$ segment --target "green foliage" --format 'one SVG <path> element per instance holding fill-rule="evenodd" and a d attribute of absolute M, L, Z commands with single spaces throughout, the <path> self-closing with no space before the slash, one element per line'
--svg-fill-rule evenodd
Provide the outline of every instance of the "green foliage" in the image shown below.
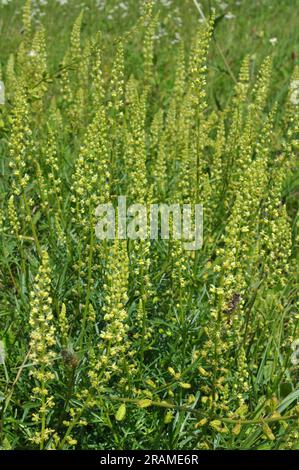
<path fill-rule="evenodd" d="M 283 2 L 263 1 L 259 16 L 255 2 L 237 12 L 236 29 L 256 20 L 252 50 L 243 47 L 217 2 L 201 2 L 208 19 L 199 23 L 194 3 L 173 2 L 173 10 L 159 2 L 146 2 L 138 12 L 139 1 L 128 1 L 129 11 L 123 22 L 118 15 L 111 22 L 103 20 L 112 4 L 117 12 L 119 2 L 106 2 L 99 24 L 94 18 L 95 8 L 88 0 L 84 12 L 78 9 L 82 2 L 74 1 L 73 24 L 66 20 L 67 6 L 61 6 L 61 18 L 52 5 L 45 5 L 45 30 L 31 13 L 37 2 L 18 1 L 23 34 L 16 33 L 17 24 L 9 21 L 12 5 L 0 6 L 6 13 L 0 35 L 8 36 L 10 26 L 15 33 L 15 41 L 1 58 L 1 80 L 5 82 L 6 102 L 0 106 L 0 447 L 4 449 L 299 449 L 299 395 L 298 384 L 298 187 L 299 105 L 294 85 L 298 80 L 295 51 L 278 42 L 275 55 L 272 43 L 263 43 L 266 24 L 262 15 Z M 112 202 L 125 193 L 134 204 L 202 202 L 204 209 L 204 244 L 201 250 L 188 252 L 178 240 L 98 241 L 95 234 L 97 204 Z M 60 36 L 53 38 L 56 22 L 66 21 Z M 229 37 L 227 50 L 222 51 L 221 33 Z M 210 3 L 217 5 L 216 15 L 207 8 Z M 284 48 L 290 56 L 282 68 Z M 178 28 L 177 19 L 183 17 L 183 27 Z M 289 9 L 280 18 L 284 25 Z M 170 37 L 161 36 L 161 25 Z"/>

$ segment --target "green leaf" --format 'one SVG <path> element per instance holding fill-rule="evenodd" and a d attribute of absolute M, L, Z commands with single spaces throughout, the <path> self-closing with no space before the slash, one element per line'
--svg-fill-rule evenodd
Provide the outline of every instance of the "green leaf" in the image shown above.
<path fill-rule="evenodd" d="M 281 403 L 278 407 L 277 411 L 278 410 L 281 413 L 289 406 L 295 401 L 298 400 L 299 396 L 299 389 L 296 390 L 288 395 Z"/>
<path fill-rule="evenodd" d="M 293 384 L 290 382 L 285 382 L 280 385 L 280 396 L 283 398 L 288 397 L 286 396 L 292 393 L 293 388 Z"/>

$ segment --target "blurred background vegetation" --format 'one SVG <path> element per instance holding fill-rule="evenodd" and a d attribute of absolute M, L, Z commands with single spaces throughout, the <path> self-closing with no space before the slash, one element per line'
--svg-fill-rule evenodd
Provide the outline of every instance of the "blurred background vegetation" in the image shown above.
<path fill-rule="evenodd" d="M 175 75 L 177 52 L 183 39 L 187 55 L 196 30 L 202 20 L 196 4 L 207 18 L 214 9 L 216 17 L 214 36 L 209 58 L 207 86 L 209 111 L 214 108 L 222 110 L 233 96 L 234 90 L 234 81 L 238 76 L 241 62 L 247 54 L 251 59 L 252 82 L 261 63 L 267 55 L 273 56 L 274 65 L 269 106 L 278 101 L 278 112 L 286 96 L 293 68 L 299 63 L 299 0 L 156 0 L 156 9 L 158 16 L 158 25 L 156 33 L 156 85 L 159 92 L 155 98 L 156 106 L 166 105 L 171 94 Z M 56 73 L 68 46 L 70 35 L 74 22 L 80 11 L 84 10 L 82 33 L 83 40 L 99 30 L 104 37 L 104 75 L 108 78 L 116 48 L 117 39 L 127 33 L 136 23 L 142 10 L 143 0 L 32 0 L 32 13 L 35 26 L 43 25 L 46 30 L 50 74 Z M 23 0 L 0 0 L 0 65 L 4 71 L 10 53 L 15 53 L 23 38 L 22 25 L 22 14 Z M 126 76 L 133 74 L 139 79 L 142 75 L 142 58 L 140 52 L 142 37 L 135 33 L 126 40 Z M 298 209 L 299 170 L 288 183 L 285 196 L 293 217 Z"/>
<path fill-rule="evenodd" d="M 197 2 L 207 17 L 214 8 L 217 16 L 214 40 L 214 46 L 211 50 L 209 69 L 210 76 L 208 80 L 211 105 L 222 106 L 233 91 L 231 74 L 237 77 L 241 61 L 247 53 L 251 57 L 253 75 L 266 55 L 273 54 L 275 73 L 273 80 L 274 99 L 280 100 L 286 92 L 291 72 L 299 57 L 299 21 L 298 16 L 299 0 L 202 0 Z M 33 18 L 35 23 L 42 23 L 47 32 L 51 68 L 55 70 L 62 58 L 68 43 L 73 24 L 80 11 L 84 9 L 83 37 L 100 30 L 105 38 L 105 51 L 107 58 L 112 58 L 115 47 L 115 39 L 131 28 L 139 17 L 143 1 L 136 0 L 33 0 Z M 175 60 L 178 45 L 183 38 L 187 50 L 190 46 L 190 41 L 201 20 L 194 0 L 156 0 L 156 6 L 159 11 L 159 21 L 156 37 L 156 47 L 159 52 L 159 69 L 160 75 L 157 80 L 162 81 L 166 96 L 172 84 L 175 67 Z M 22 40 L 22 0 L 0 0 L 0 64 L 4 66 L 10 53 L 14 53 L 18 45 Z M 135 44 L 129 42 L 128 47 L 130 58 L 127 73 L 138 72 L 138 66 L 141 62 L 138 39 L 134 38 Z M 226 60 L 226 65 L 219 50 L 219 45 Z M 61 50 L 61 57 L 56 53 Z"/>

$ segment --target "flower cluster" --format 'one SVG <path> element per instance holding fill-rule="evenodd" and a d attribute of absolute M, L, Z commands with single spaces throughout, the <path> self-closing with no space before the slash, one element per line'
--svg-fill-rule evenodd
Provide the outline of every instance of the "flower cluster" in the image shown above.
<path fill-rule="evenodd" d="M 181 18 L 188 2 L 169 0 L 79 2 L 60 0 L 55 7 L 67 24 L 69 11 L 76 10 L 65 47 L 49 46 L 50 36 L 42 25 L 42 13 L 52 9 L 50 3 L 25 0 L 22 17 L 23 26 L 18 45 L 1 68 L 0 77 L 5 85 L 5 101 L 0 110 L 0 307 L 1 340 L 0 383 L 4 385 L 0 401 L 0 446 L 44 449 L 168 447 L 209 449 L 214 448 L 298 448 L 298 327 L 297 266 L 298 230 L 296 169 L 299 144 L 298 90 L 299 68 L 295 67 L 289 87 L 278 94 L 278 104 L 272 103 L 275 73 L 270 56 L 265 58 L 256 74 L 252 56 L 245 56 L 235 79 L 236 63 L 218 45 L 219 28 L 237 23 L 225 2 L 212 2 L 224 14 L 206 19 L 198 2 L 190 2 L 201 14 L 201 21 L 190 19 L 190 36 L 182 27 Z M 169 210 L 169 239 L 151 237 L 143 231 L 145 216 L 149 221 L 152 203 L 170 206 L 203 204 L 204 219 L 203 249 L 185 250 L 185 240 L 177 239 L 173 224 L 175 215 Z M 107 239 L 98 238 L 99 206 L 115 209 L 119 196 L 126 196 L 128 204 L 140 204 L 139 216 L 125 221 L 141 235 L 134 240 L 121 234 L 121 211 L 116 211 L 112 237 L 107 226 Z M 112 18 L 125 18 L 129 25 L 137 12 L 142 14 L 128 32 L 119 21 L 114 32 Z M 224 92 L 218 97 L 218 77 Z M 62 34 L 58 39 L 59 46 L 66 38 Z"/>
<path fill-rule="evenodd" d="M 52 311 L 51 282 L 51 274 L 48 254 L 44 251 L 42 254 L 42 259 L 38 274 L 35 279 L 33 289 L 31 293 L 30 312 L 29 324 L 31 328 L 30 337 L 30 358 L 33 364 L 30 374 L 34 381 L 34 385 L 32 389 L 32 398 L 37 404 L 37 411 L 32 415 L 32 420 L 39 429 L 31 437 L 32 442 L 39 445 L 42 450 L 54 431 L 54 430 L 48 427 L 47 417 L 55 405 L 54 398 L 50 393 L 49 387 L 55 376 L 52 370 L 53 362 L 55 355 L 54 347 L 56 343 L 55 336 L 54 316 Z"/>

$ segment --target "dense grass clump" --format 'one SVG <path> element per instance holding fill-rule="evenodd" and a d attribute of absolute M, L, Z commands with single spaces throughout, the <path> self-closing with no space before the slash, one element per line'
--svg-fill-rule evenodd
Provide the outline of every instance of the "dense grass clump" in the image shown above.
<path fill-rule="evenodd" d="M 179 34 L 172 16 L 165 12 L 165 2 L 135 2 L 126 24 L 111 30 L 106 23 L 98 32 L 97 22 L 92 20 L 93 5 L 78 14 L 68 36 L 55 38 L 31 13 L 37 2 L 17 2 L 22 8 L 22 33 L 11 47 L 11 54 L 1 59 L 1 79 L 5 86 L 5 103 L 0 106 L 0 432 L 0 447 L 9 449 L 299 449 L 298 366 L 299 362 L 297 242 L 298 236 L 296 168 L 299 144 L 299 70 L 293 58 L 281 78 L 280 57 L 262 54 L 258 71 L 253 55 L 244 54 L 238 67 L 227 60 L 217 34 L 225 15 L 199 8 L 201 21 L 190 22 L 189 35 Z M 116 207 L 118 195 L 128 197 L 128 204 L 202 204 L 204 209 L 204 238 L 201 250 L 186 251 L 183 242 L 171 236 L 169 240 L 98 240 L 95 233 L 97 205 L 111 203 Z M 170 44 L 161 35 L 161 23 L 172 39 Z M 7 16 L 4 29 L 12 28 Z M 279 82 L 283 92 L 275 92 Z"/>

